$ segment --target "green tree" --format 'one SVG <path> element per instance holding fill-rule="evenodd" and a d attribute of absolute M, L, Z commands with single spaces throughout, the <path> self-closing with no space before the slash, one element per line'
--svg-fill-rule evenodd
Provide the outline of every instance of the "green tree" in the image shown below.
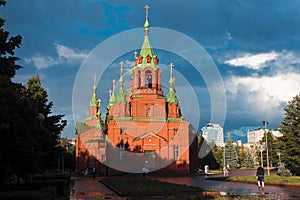
<path fill-rule="evenodd" d="M 0 76 L 3 77 L 10 78 L 14 77 L 15 74 L 17 70 L 21 68 L 21 66 L 17 65 L 16 62 L 19 58 L 14 56 L 14 53 L 15 49 L 20 47 L 22 39 L 23 38 L 19 35 L 12 37 L 9 36 L 9 32 L 4 30 L 4 26 L 5 20 L 1 18 L 0 19 Z M 0 2 L 0 6 L 4 6 L 7 2 L 5 0 L 1 0 Z"/>
<path fill-rule="evenodd" d="M 233 140 L 230 138 L 228 138 L 225 144 L 225 161 L 227 166 L 228 164 L 230 168 L 240 168 L 240 163 L 238 155 L 236 149 L 233 144 Z"/>
<path fill-rule="evenodd" d="M 207 165 L 208 165 L 210 169 L 218 169 L 219 167 L 219 165 L 216 160 L 213 154 L 212 148 L 211 147 L 202 136 L 203 135 L 200 135 L 199 140 L 199 164 L 202 169 L 204 169 L 204 166 Z M 212 146 L 215 144 L 211 144 Z"/>
<path fill-rule="evenodd" d="M 300 94 L 297 94 L 292 100 L 288 102 L 287 106 L 284 108 L 285 114 L 285 116 L 282 121 L 280 125 L 283 136 L 280 139 L 279 146 L 282 157 L 282 161 L 286 164 L 286 167 L 292 171 L 294 173 L 300 174 L 299 170 L 300 162 L 300 146 L 299 148 L 300 140 Z"/>
<path fill-rule="evenodd" d="M 11 80 L 15 75 L 17 70 L 21 68 L 16 62 L 19 58 L 14 55 L 15 49 L 20 47 L 22 36 L 9 37 L 9 32 L 5 30 L 3 26 L 5 21 L 4 19 L 0 18 L 0 107 L 0 131 L 1 135 L 0 146 L 0 185 L 7 178 L 16 175 L 18 184 L 20 179 L 29 180 L 31 174 L 54 168 L 57 156 L 57 147 L 59 135 L 67 123 L 62 120 L 63 115 L 50 115 L 53 104 L 52 102 L 48 103 L 47 93 L 40 84 L 40 80 L 38 76 L 34 76 L 25 86 L 15 83 Z M 6 1 L 0 0 L 0 6 L 5 5 Z"/>
<path fill-rule="evenodd" d="M 274 137 L 270 131 L 269 130 L 266 134 L 268 138 L 267 137 L 268 152 L 269 162 L 269 166 L 278 164 L 278 158 L 277 154 L 278 150 L 278 141 Z M 266 163 L 267 163 L 267 154 L 266 149 L 263 153 L 263 162 Z M 261 139 L 264 141 L 266 141 L 266 137 L 265 136 Z M 266 164 L 265 166 L 267 166 Z"/>
<path fill-rule="evenodd" d="M 1 135 L 0 146 L 0 181 L 1 183 L 13 173 L 19 175 L 27 169 L 19 167 L 19 163 L 25 162 L 29 155 L 27 141 L 23 137 L 28 131 L 24 125 L 27 119 L 30 118 L 30 113 L 25 113 L 23 107 L 25 102 L 20 99 L 20 92 L 22 88 L 21 84 L 12 83 L 11 78 L 15 75 L 17 70 L 22 67 L 16 64 L 16 62 L 19 58 L 15 56 L 15 49 L 20 47 L 22 37 L 18 35 L 14 37 L 9 37 L 9 32 L 4 29 L 5 20 L 0 17 L 0 106 L 0 131 Z M 1 0 L 0 2 L 0 6 L 4 6 L 7 1 Z"/>
<path fill-rule="evenodd" d="M 244 166 L 247 168 L 254 168 L 254 160 L 252 155 L 249 149 L 248 149 L 245 161 L 244 162 Z"/>
<path fill-rule="evenodd" d="M 212 152 L 214 159 L 215 157 L 216 163 L 216 168 L 221 168 L 219 167 L 223 166 L 223 148 L 218 146 L 214 144 L 214 146 L 212 148 Z"/>
<path fill-rule="evenodd" d="M 242 167 L 246 167 L 245 161 L 247 156 L 247 155 L 244 145 L 240 146 L 238 146 L 236 147 L 236 151 L 238 155 L 240 163 Z"/>
<path fill-rule="evenodd" d="M 58 147 L 60 135 L 66 125 L 66 121 L 62 119 L 64 115 L 50 115 L 52 112 L 53 102 L 48 102 L 48 96 L 46 90 L 42 87 L 40 79 L 38 75 L 31 77 L 25 85 L 23 92 L 26 99 L 27 97 L 32 103 L 34 105 L 36 116 L 35 116 L 38 121 L 38 126 L 35 127 L 35 131 L 33 131 L 32 135 L 34 147 L 34 153 L 37 165 L 36 164 L 37 170 L 45 170 L 54 169 L 58 158 Z"/>

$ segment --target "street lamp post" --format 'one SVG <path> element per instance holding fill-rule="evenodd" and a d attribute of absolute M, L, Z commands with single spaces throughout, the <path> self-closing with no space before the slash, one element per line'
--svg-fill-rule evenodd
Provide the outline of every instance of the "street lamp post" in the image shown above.
<path fill-rule="evenodd" d="M 263 157 L 262 153 L 264 149 L 264 148 L 262 143 L 259 143 L 259 148 L 261 159 L 261 165 L 263 168 Z"/>
<path fill-rule="evenodd" d="M 278 163 L 280 166 L 281 162 L 281 158 L 280 157 L 281 153 L 279 152 L 277 152 L 277 154 L 279 157 L 279 163 Z"/>
<path fill-rule="evenodd" d="M 225 154 L 226 156 L 225 151 L 225 146 L 224 144 L 223 158 L 223 172 L 225 177 L 226 175 L 226 161 Z"/>
<path fill-rule="evenodd" d="M 265 131 L 266 135 L 266 146 L 267 160 L 267 171 L 269 176 L 270 174 L 269 168 L 269 164 L 268 149 L 268 141 L 267 140 L 268 136 L 266 131 L 267 125 L 270 123 L 266 121 L 262 121 L 262 123 L 264 126 Z"/>

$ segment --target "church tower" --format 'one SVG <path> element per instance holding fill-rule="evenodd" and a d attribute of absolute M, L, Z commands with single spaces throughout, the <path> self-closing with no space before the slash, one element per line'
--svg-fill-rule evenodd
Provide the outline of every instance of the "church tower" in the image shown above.
<path fill-rule="evenodd" d="M 124 88 L 123 68 L 124 63 L 120 62 L 120 71 L 118 81 L 118 87 L 116 87 L 116 80 L 112 80 L 112 88 L 109 92 L 109 102 L 107 106 L 107 112 L 105 124 L 101 123 L 100 102 L 96 97 L 96 87 L 94 83 L 94 90 L 89 109 L 89 116 L 84 123 L 78 124 L 77 133 L 77 141 L 90 141 L 82 144 L 88 145 L 93 145 L 97 143 L 98 147 L 88 151 L 96 158 L 102 158 L 101 163 L 107 165 L 111 168 L 120 169 L 130 172 L 139 173 L 145 167 L 152 171 L 163 168 L 178 170 L 185 173 L 198 168 L 198 155 L 197 136 L 192 131 L 190 123 L 185 120 L 180 111 L 180 104 L 177 98 L 174 84 L 173 69 L 174 65 L 170 63 L 169 91 L 165 97 L 161 82 L 162 72 L 159 66 L 159 61 L 158 57 L 154 52 L 151 46 L 149 37 L 150 33 L 150 25 L 148 17 L 148 12 L 149 6 L 146 4 L 146 17 L 144 25 L 144 38 L 140 52 L 134 52 L 134 63 L 131 69 L 131 78 L 127 89 Z M 95 149 L 101 150 L 101 156 L 95 154 Z M 80 153 L 85 149 L 80 149 Z"/>

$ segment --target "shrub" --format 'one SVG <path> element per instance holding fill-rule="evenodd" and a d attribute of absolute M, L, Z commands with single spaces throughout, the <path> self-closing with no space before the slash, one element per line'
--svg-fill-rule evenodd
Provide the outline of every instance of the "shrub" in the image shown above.
<path fill-rule="evenodd" d="M 278 170 L 277 174 L 281 176 L 286 176 L 287 177 L 292 175 L 289 169 L 286 168 L 284 163 L 281 163 L 278 169 Z"/>

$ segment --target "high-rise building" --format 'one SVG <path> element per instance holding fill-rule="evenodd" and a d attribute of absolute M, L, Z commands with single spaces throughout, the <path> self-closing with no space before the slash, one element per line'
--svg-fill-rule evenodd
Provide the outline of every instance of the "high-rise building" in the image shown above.
<path fill-rule="evenodd" d="M 201 128 L 203 138 L 209 143 L 213 142 L 218 146 L 224 146 L 224 139 L 223 128 L 218 124 L 208 123 L 208 124 Z"/>
<path fill-rule="evenodd" d="M 90 102 L 89 115 L 83 123 L 76 123 L 76 148 L 77 170 L 83 169 L 90 165 L 98 164 L 108 166 L 112 168 L 129 172 L 141 172 L 145 167 L 152 171 L 162 168 L 166 168 L 188 172 L 198 168 L 198 151 L 197 134 L 193 133 L 190 123 L 182 116 L 174 85 L 175 78 L 173 76 L 172 71 L 173 63 L 170 64 L 170 69 L 169 90 L 166 96 L 164 95 L 161 84 L 161 80 L 162 72 L 159 66 L 159 61 L 158 57 L 154 52 L 150 44 L 149 33 L 148 10 L 144 27 L 144 41 L 140 53 L 134 52 L 134 63 L 131 70 L 132 76 L 129 87 L 125 89 L 122 69 L 123 63 L 120 61 L 120 68 L 119 87 L 117 90 L 114 79 L 109 97 L 108 112 L 105 120 L 101 120 L 100 103 L 96 96 L 96 86 L 94 83 L 94 91 L 92 99 Z"/>
<path fill-rule="evenodd" d="M 282 133 L 278 130 L 273 130 L 258 128 L 260 129 L 257 129 L 253 131 L 248 131 L 247 135 L 248 143 L 251 144 L 256 143 L 263 142 L 262 140 L 265 134 L 265 132 L 269 132 L 270 131 L 272 133 L 273 137 L 277 138 L 282 136 Z"/>

